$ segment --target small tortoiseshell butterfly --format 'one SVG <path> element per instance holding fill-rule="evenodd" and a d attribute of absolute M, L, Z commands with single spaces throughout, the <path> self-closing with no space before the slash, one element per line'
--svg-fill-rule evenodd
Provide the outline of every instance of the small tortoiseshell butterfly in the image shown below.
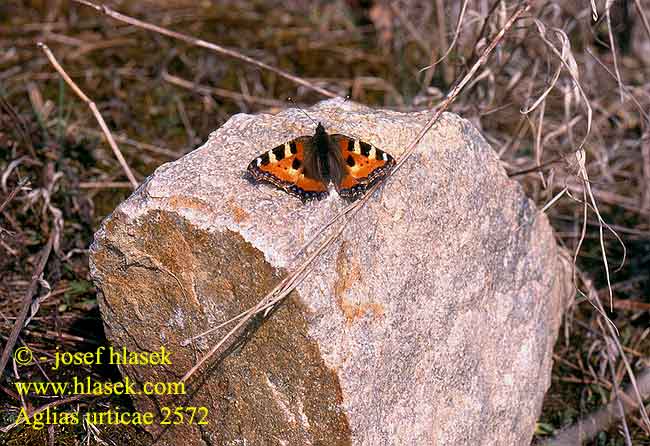
<path fill-rule="evenodd" d="M 265 180 L 306 202 L 315 198 L 319 200 L 327 196 L 329 182 L 333 183 L 339 195 L 352 200 L 359 198 L 371 184 L 383 178 L 395 164 L 394 158 L 389 154 L 365 142 L 340 134 L 328 134 L 319 122 L 315 134 L 296 138 L 276 147 L 257 157 L 249 164 L 248 169 L 255 180 Z"/>

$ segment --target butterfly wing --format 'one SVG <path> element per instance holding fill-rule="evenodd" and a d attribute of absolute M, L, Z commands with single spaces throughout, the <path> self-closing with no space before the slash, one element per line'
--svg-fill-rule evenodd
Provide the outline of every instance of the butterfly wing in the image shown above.
<path fill-rule="evenodd" d="M 351 199 L 355 199 L 362 195 L 370 185 L 384 177 L 395 164 L 394 158 L 389 154 L 365 142 L 344 135 L 337 134 L 329 136 L 333 150 L 337 150 L 336 158 L 342 166 L 342 173 L 335 186 L 340 196 Z"/>
<path fill-rule="evenodd" d="M 328 194 L 326 184 L 322 181 L 311 177 L 305 174 L 305 159 L 307 152 L 312 151 L 312 137 L 300 137 L 278 146 L 255 158 L 248 166 L 248 170 L 255 179 L 267 181 L 284 190 L 288 193 L 298 197 L 304 202 L 315 198 L 320 200 Z"/>

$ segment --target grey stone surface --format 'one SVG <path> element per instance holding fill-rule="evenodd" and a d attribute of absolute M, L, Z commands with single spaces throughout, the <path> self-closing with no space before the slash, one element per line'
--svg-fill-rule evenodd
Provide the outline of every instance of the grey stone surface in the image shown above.
<path fill-rule="evenodd" d="M 562 258 L 547 220 L 524 195 L 518 184 L 508 179 L 492 149 L 468 122 L 453 114 L 445 114 L 404 165 L 347 225 L 343 234 L 316 263 L 314 270 L 268 320 L 254 324 L 187 389 L 194 394 L 188 402 L 177 396 L 136 396 L 137 410 L 156 410 L 174 404 L 206 406 L 210 412 L 208 426 L 180 425 L 170 429 L 148 428 L 161 444 L 220 445 L 529 445 L 550 377 L 552 352 L 565 300 L 571 288 L 568 264 Z M 92 246 L 91 265 L 108 337 L 115 347 L 154 351 L 164 345 L 172 354 L 170 367 L 123 367 L 121 372 L 138 381 L 177 380 L 224 334 L 225 330 L 184 348 L 182 341 L 226 320 L 253 305 L 298 263 L 293 259 L 298 247 L 347 204 L 333 192 L 323 201 L 305 204 L 268 184 L 252 184 L 243 173 L 253 157 L 292 138 L 312 133 L 315 125 L 295 108 L 274 115 L 236 115 L 211 135 L 205 145 L 177 161 L 161 167 L 103 223 Z M 307 110 L 329 130 L 360 137 L 398 158 L 432 113 L 403 113 L 369 109 L 350 102 L 330 99 Z"/>

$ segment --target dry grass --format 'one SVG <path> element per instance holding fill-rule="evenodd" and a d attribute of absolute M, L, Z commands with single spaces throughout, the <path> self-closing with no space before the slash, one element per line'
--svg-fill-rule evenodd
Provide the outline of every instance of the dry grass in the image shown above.
<path fill-rule="evenodd" d="M 359 1 L 313 3 L 295 0 L 289 5 L 235 1 L 213 5 L 180 1 L 106 4 L 116 11 L 206 42 L 201 48 L 192 39 L 178 40 L 122 22 L 89 7 L 62 0 L 47 2 L 3 2 L 0 7 L 0 244 L 0 329 L 4 341 L 10 337 L 17 318 L 32 319 L 17 339 L 48 356 L 58 348 L 73 351 L 94 348 L 102 339 L 94 292 L 88 280 L 87 248 L 99 221 L 130 193 L 125 164 L 139 182 L 161 164 L 191 150 L 234 113 L 281 109 L 289 95 L 305 105 L 323 98 L 330 92 L 370 105 L 406 110 L 436 107 L 475 63 L 512 14 L 518 2 L 485 1 L 376 3 L 370 7 Z M 630 370 L 640 375 L 650 364 L 650 173 L 650 27 L 643 8 L 650 9 L 648 1 L 556 2 L 534 2 L 530 11 L 505 36 L 490 59 L 471 77 L 449 109 L 474 122 L 499 154 L 505 167 L 550 218 L 560 243 L 575 254 L 577 292 L 556 347 L 553 380 L 540 420 L 538 440 L 607 404 L 630 385 Z M 76 430 L 35 431 L 18 427 L 4 434 L 6 444 L 74 444 L 74 438 L 130 444 L 135 433 L 82 425 Z M 650 444 L 647 420 L 636 410 L 628 410 L 627 425 L 613 424 L 587 443 L 595 445 Z M 107 145 L 87 104 L 73 95 L 36 42 L 45 42 L 70 77 L 96 106 L 125 158 L 121 165 Z M 21 405 L 35 410 L 49 401 L 17 399 L 5 377 L 0 384 L 0 426 L 9 426 Z M 87 408 L 121 402 L 95 398 L 73 402 Z M 37 367 L 21 378 L 44 379 Z M 22 303 L 38 295 L 38 304 L 27 311 Z M 45 256 L 41 281 L 31 278 Z M 88 370 L 103 377 L 115 370 Z M 4 376 L 15 374 L 10 360 Z M 603 317 L 605 313 L 614 324 L 619 335 Z M 246 56 L 264 64 L 251 64 Z"/>

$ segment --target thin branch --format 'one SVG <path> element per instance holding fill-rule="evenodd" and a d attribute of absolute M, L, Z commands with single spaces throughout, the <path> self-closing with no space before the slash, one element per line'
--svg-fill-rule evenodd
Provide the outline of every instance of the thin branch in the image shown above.
<path fill-rule="evenodd" d="M 607 24 L 608 32 L 608 36 L 610 45 L 610 49 L 612 53 L 612 57 L 614 65 L 614 69 L 616 76 L 617 83 L 619 88 L 620 98 L 621 102 L 623 102 L 625 97 L 622 78 L 620 73 L 618 59 L 616 51 L 616 44 L 613 36 L 611 19 L 610 10 L 615 0 L 607 0 L 605 7 L 605 15 Z"/>
<path fill-rule="evenodd" d="M 332 98 L 339 97 L 336 94 L 278 68 L 256 60 L 234 50 L 225 48 L 216 44 L 199 39 L 145 22 L 120 13 L 106 6 L 96 4 L 87 0 L 73 0 L 76 2 L 90 7 L 112 18 L 125 23 L 183 41 L 196 46 L 205 48 L 229 57 L 237 59 L 262 69 L 270 71 L 295 83 L 303 86 L 324 96 Z"/>
<path fill-rule="evenodd" d="M 81 189 L 128 189 L 131 187 L 130 183 L 126 182 L 97 181 L 99 182 L 80 182 L 78 186 Z"/>
<path fill-rule="evenodd" d="M 165 156 L 172 159 L 177 159 L 184 154 L 180 151 L 175 151 L 162 147 L 138 141 L 122 135 L 118 134 L 114 135 L 114 139 L 119 142 L 136 148 L 141 150 L 150 152 L 154 154 Z M 69 127 L 70 131 L 75 130 L 85 134 L 95 136 L 103 139 L 107 139 L 103 133 L 93 129 L 84 127 L 75 127 L 75 125 Z"/>
<path fill-rule="evenodd" d="M 45 247 L 41 250 L 37 264 L 31 279 L 30 284 L 23 298 L 21 305 L 21 310 L 15 321 L 8 339 L 4 347 L 0 361 L 0 377 L 1 377 L 9 359 L 10 354 L 14 347 L 32 304 L 32 297 L 36 291 L 37 285 L 49 258 L 53 245 L 56 231 L 53 230 Z"/>
<path fill-rule="evenodd" d="M 210 96 L 214 95 L 218 97 L 225 98 L 237 101 L 244 101 L 251 104 L 255 103 L 272 107 L 286 107 L 286 103 L 278 100 L 254 96 L 216 87 L 201 85 L 181 78 L 170 74 L 166 70 L 162 72 L 162 79 L 172 84 L 203 95 Z"/>
<path fill-rule="evenodd" d="M 451 43 L 442 56 L 437 59 L 433 59 L 436 53 L 432 51 L 431 58 L 431 63 L 427 66 L 418 71 L 421 72 L 433 68 L 442 61 L 447 58 L 450 53 L 456 44 L 457 41 L 460 34 L 461 27 L 466 11 L 469 0 L 463 0 L 460 11 L 455 30 L 453 39 Z M 424 86 L 428 87 L 431 81 L 433 74 L 432 72 L 428 72 L 425 81 Z M 443 29 L 440 36 L 441 40 L 445 35 L 444 30 Z M 441 5 L 437 5 L 437 10 L 438 10 Z M 444 40 L 441 42 L 446 43 Z"/>
<path fill-rule="evenodd" d="M 617 398 L 609 403 L 604 407 L 580 420 L 573 425 L 558 432 L 554 437 L 543 443 L 543 446 L 572 446 L 581 444 L 585 441 L 592 439 L 600 432 L 607 429 L 615 422 L 622 419 L 620 412 L 620 404 L 629 413 L 640 408 L 638 400 L 634 398 L 636 392 L 632 385 L 628 385 L 623 393 Z M 650 369 L 646 369 L 641 374 L 637 382 L 639 392 L 642 398 L 646 398 L 650 397 Z"/>
<path fill-rule="evenodd" d="M 49 48 L 41 42 L 36 45 L 44 51 L 47 57 L 56 70 L 77 95 L 88 105 L 99 124 L 113 152 L 134 189 L 138 188 L 138 182 L 126 162 L 103 118 L 94 102 L 90 100 L 68 75 L 58 62 Z"/>
<path fill-rule="evenodd" d="M 529 168 L 511 172 L 507 174 L 509 178 L 543 170 L 545 168 L 556 163 L 565 162 L 565 158 L 563 157 L 557 157 L 551 160 L 544 163 L 538 164 L 534 166 Z"/>
<path fill-rule="evenodd" d="M 21 116 L 17 113 L 11 104 L 2 96 L 0 96 L 0 109 L 4 109 L 4 110 L 15 122 L 16 129 L 20 135 L 24 142 L 26 147 L 30 153 L 33 158 L 37 158 L 33 143 L 30 132 L 29 132 L 25 123 Z"/>
<path fill-rule="evenodd" d="M 641 4 L 639 0 L 634 0 L 636 10 L 641 18 L 645 31 L 649 38 L 650 38 L 650 24 L 648 21 L 647 17 L 645 16 L 644 9 Z"/>
<path fill-rule="evenodd" d="M 20 190 L 26 185 L 28 181 L 27 178 L 24 178 L 20 180 L 16 186 L 9 194 L 5 199 L 0 205 L 0 212 L 2 212 L 6 207 L 15 197 Z"/>

